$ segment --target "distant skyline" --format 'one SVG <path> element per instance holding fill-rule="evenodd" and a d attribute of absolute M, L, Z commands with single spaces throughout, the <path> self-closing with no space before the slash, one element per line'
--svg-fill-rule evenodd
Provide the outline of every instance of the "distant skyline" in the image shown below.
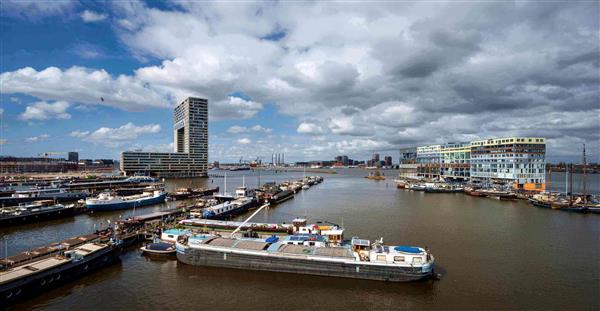
<path fill-rule="evenodd" d="M 257 2 L 156 2 L 4 1 L 0 7 L 0 155 L 31 156 L 47 152 L 79 151 L 81 158 L 118 158 L 121 151 L 134 149 L 172 151 L 172 108 L 190 95 L 209 99 L 209 161 L 231 162 L 259 158 L 270 163 L 272 153 L 285 153 L 286 161 L 328 160 L 342 154 L 358 160 L 370 159 L 372 151 L 485 138 L 516 136 L 547 137 L 547 161 L 580 162 L 582 143 L 586 144 L 590 162 L 600 162 L 600 62 L 598 2 L 544 2 L 440 3 L 382 2 L 375 6 L 368 3 Z M 393 157 L 397 163 L 398 152 L 378 152 Z"/>

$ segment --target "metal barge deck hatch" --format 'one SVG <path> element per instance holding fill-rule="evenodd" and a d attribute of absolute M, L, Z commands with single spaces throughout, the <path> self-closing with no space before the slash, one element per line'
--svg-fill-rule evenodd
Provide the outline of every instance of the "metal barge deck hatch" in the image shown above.
<path fill-rule="evenodd" d="M 206 242 L 207 245 L 223 247 L 238 249 L 253 250 L 263 250 L 268 247 L 270 243 L 248 240 L 240 240 L 228 238 L 216 238 Z"/>

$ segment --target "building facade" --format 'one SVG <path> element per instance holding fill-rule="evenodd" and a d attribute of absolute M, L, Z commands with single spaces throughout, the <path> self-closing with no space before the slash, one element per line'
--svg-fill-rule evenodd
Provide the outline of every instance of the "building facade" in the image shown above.
<path fill-rule="evenodd" d="M 509 137 L 505 138 L 498 138 L 474 141 L 471 142 L 471 155 L 470 168 L 471 180 L 486 183 L 500 183 L 505 184 L 512 183 L 514 189 L 531 190 L 545 190 L 545 161 L 546 143 L 545 138 L 535 137 Z"/>
<path fill-rule="evenodd" d="M 427 146 L 417 147 L 417 156 L 416 161 L 418 165 L 418 176 L 426 178 L 439 178 L 441 171 L 441 145 L 429 145 Z"/>
<path fill-rule="evenodd" d="M 511 184 L 513 188 L 519 190 L 538 191 L 545 190 L 545 161 L 546 143 L 545 138 L 535 137 L 506 137 L 464 142 L 448 143 L 440 145 L 429 145 L 416 148 L 416 167 L 418 178 L 437 178 L 449 180 L 477 182 L 487 184 Z M 411 176 L 412 166 L 408 164 L 411 160 L 410 149 L 401 149 L 401 156 L 400 175 Z"/>
<path fill-rule="evenodd" d="M 467 142 L 454 142 L 441 145 L 440 150 L 440 175 L 446 179 L 452 179 L 462 181 L 469 179 L 470 175 L 471 143 Z"/>
<path fill-rule="evenodd" d="M 418 172 L 418 166 L 416 162 L 417 160 L 417 150 L 416 146 L 411 148 L 403 148 L 399 150 L 399 178 L 404 179 L 419 179 Z"/>
<path fill-rule="evenodd" d="M 385 156 L 384 158 L 384 162 L 386 167 L 391 167 L 393 165 L 392 161 L 392 157 L 390 156 Z"/>
<path fill-rule="evenodd" d="M 78 152 L 68 152 L 68 161 L 78 163 L 79 159 L 79 155 Z"/>
<path fill-rule="evenodd" d="M 174 153 L 127 151 L 121 153 L 121 171 L 126 175 L 140 174 L 161 177 L 191 177 L 206 176 L 208 163 L 208 101 L 205 99 L 189 97 L 177 106 L 174 110 Z"/>
<path fill-rule="evenodd" d="M 33 157 L 22 157 L 0 156 L 0 174 L 4 175 L 34 173 L 64 173 L 78 170 L 78 165 L 76 162 L 68 161 L 63 158 Z"/>

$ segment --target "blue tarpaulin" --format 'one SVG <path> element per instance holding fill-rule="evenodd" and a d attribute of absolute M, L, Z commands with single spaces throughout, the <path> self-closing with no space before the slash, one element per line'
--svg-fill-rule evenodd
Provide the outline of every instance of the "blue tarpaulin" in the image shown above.
<path fill-rule="evenodd" d="M 274 243 L 278 241 L 280 239 L 276 236 L 270 236 L 272 237 L 268 237 L 265 241 L 268 243 Z"/>
<path fill-rule="evenodd" d="M 421 251 L 419 248 L 410 246 L 396 246 L 395 248 L 394 246 L 394 250 L 401 252 L 410 253 L 420 253 Z"/>

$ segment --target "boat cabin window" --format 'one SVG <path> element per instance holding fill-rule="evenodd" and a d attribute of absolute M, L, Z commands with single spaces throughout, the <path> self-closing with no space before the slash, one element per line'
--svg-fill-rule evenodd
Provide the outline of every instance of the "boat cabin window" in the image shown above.
<path fill-rule="evenodd" d="M 413 260 L 413 264 L 421 264 L 422 262 L 422 258 L 420 257 L 414 257 Z"/>
<path fill-rule="evenodd" d="M 311 246 L 314 246 L 315 244 L 315 242 L 309 242 L 310 247 Z"/>
<path fill-rule="evenodd" d="M 289 242 L 286 244 L 293 245 L 293 242 Z"/>
<path fill-rule="evenodd" d="M 403 262 L 405 261 L 405 257 L 403 256 L 394 256 L 394 261 L 399 262 Z"/>
<path fill-rule="evenodd" d="M 386 260 L 386 255 L 377 255 L 376 259 L 378 260 L 376 261 L 381 261 L 385 262 Z"/>
<path fill-rule="evenodd" d="M 169 238 L 173 238 L 175 236 L 173 235 L 168 235 Z"/>

